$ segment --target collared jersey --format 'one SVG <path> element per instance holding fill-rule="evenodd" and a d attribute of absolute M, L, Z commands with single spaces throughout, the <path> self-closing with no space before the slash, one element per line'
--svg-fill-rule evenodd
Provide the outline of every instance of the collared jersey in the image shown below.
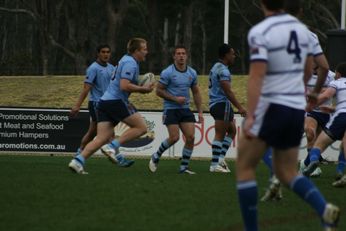
<path fill-rule="evenodd" d="M 84 82 L 89 84 L 93 86 L 92 87 L 89 93 L 89 101 L 93 101 L 98 102 L 99 100 L 106 90 L 114 73 L 115 68 L 112 64 L 108 63 L 105 67 L 96 62 L 94 62 L 87 68 L 86 72 L 86 76 Z"/>
<path fill-rule="evenodd" d="M 123 91 L 120 89 L 120 81 L 121 79 L 125 79 L 129 80 L 132 84 L 138 84 L 139 69 L 139 65 L 137 61 L 130 55 L 126 54 L 120 60 L 116 69 L 115 74 L 112 78 L 108 87 L 105 93 L 101 98 L 103 100 L 115 100 L 120 99 L 124 101 L 124 102 L 128 102 L 128 97 L 129 99 L 130 93 L 129 92 Z"/>
<path fill-rule="evenodd" d="M 287 14 L 278 14 L 266 18 L 261 22 L 253 27 L 248 34 L 248 40 L 250 51 L 250 62 L 259 61 L 267 62 L 267 71 L 263 81 L 260 100 L 271 103 L 279 104 L 298 109 L 304 109 L 306 105 L 305 94 L 305 89 L 303 80 L 305 63 L 307 56 L 312 54 L 312 47 L 311 32 L 296 18 Z"/>
<path fill-rule="evenodd" d="M 174 64 L 172 64 L 165 69 L 161 72 L 160 77 L 159 83 L 160 83 L 166 87 L 166 91 L 170 94 L 174 96 L 184 96 L 186 99 L 185 104 L 181 105 L 175 102 L 168 100 L 164 99 L 164 109 L 174 109 L 189 108 L 190 104 L 190 88 L 197 84 L 197 75 L 196 71 L 192 68 L 188 66 L 184 72 L 177 70 Z"/>
<path fill-rule="evenodd" d="M 222 81 L 226 81 L 231 82 L 231 74 L 227 66 L 220 62 L 216 62 L 211 69 L 209 75 L 209 107 L 211 107 L 217 103 L 221 102 L 225 102 L 229 101 L 225 94 L 224 90 L 221 88 L 220 83 Z"/>

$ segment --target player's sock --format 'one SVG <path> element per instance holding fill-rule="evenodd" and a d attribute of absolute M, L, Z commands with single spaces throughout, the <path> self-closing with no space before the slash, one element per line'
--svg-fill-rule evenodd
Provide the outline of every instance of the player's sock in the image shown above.
<path fill-rule="evenodd" d="M 319 161 L 319 157 L 321 156 L 321 152 L 320 149 L 316 148 L 312 148 L 310 152 L 310 162 L 314 162 Z"/>
<path fill-rule="evenodd" d="M 110 143 L 109 144 L 112 148 L 116 150 L 117 149 L 120 147 L 120 144 L 118 140 L 114 140 Z"/>
<path fill-rule="evenodd" d="M 341 149 L 339 153 L 338 162 L 337 169 L 337 173 L 343 174 L 345 170 L 346 162 L 345 156 L 343 150 Z"/>
<path fill-rule="evenodd" d="M 309 179 L 301 175 L 297 175 L 290 183 L 290 188 L 305 201 L 313 207 L 319 215 L 320 216 L 322 216 L 326 205 L 326 202 L 323 196 L 317 188 L 313 184 Z"/>
<path fill-rule="evenodd" d="M 223 161 L 228 150 L 232 142 L 233 141 L 231 137 L 227 136 L 225 136 L 223 141 L 222 144 L 222 150 L 220 154 L 219 161 L 220 162 L 222 162 Z"/>
<path fill-rule="evenodd" d="M 185 147 L 184 146 L 182 153 L 182 158 L 180 168 L 181 172 L 182 171 L 188 167 L 189 163 L 189 161 L 191 157 L 193 151 L 192 149 L 188 149 Z"/>
<path fill-rule="evenodd" d="M 222 150 L 222 142 L 215 140 L 212 143 L 212 155 L 211 166 L 215 166 L 218 165 L 219 161 L 219 157 Z"/>
<path fill-rule="evenodd" d="M 157 163 L 164 152 L 166 150 L 171 146 L 168 142 L 167 138 L 166 140 L 163 141 L 157 151 L 152 155 L 153 159 L 153 161 Z"/>
<path fill-rule="evenodd" d="M 125 156 L 124 155 L 119 153 L 120 154 L 115 155 L 115 157 L 118 163 L 124 160 L 125 158 Z"/>
<path fill-rule="evenodd" d="M 75 159 L 83 165 L 85 164 L 85 160 L 84 156 L 83 156 L 80 154 L 76 156 Z"/>
<path fill-rule="evenodd" d="M 304 161 L 304 165 L 307 166 L 310 164 L 310 153 L 311 149 L 309 147 L 307 150 L 308 153 Z"/>
<path fill-rule="evenodd" d="M 238 196 L 239 201 L 243 219 L 245 226 L 245 230 L 257 231 L 258 230 L 257 223 L 257 199 L 258 195 L 257 189 L 257 185 L 256 181 L 252 180 L 250 181 L 245 181 L 237 182 L 237 186 Z"/>
<path fill-rule="evenodd" d="M 268 148 L 262 158 L 262 159 L 266 165 L 270 170 L 270 174 L 272 177 L 273 173 L 272 157 L 272 149 L 270 148 Z"/>

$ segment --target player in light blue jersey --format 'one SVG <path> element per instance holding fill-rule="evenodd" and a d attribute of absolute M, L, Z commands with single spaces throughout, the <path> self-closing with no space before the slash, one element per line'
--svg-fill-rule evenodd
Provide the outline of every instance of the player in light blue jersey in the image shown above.
<path fill-rule="evenodd" d="M 284 0 L 261 0 L 261 6 L 266 18 L 251 29 L 248 35 L 248 42 L 250 50 L 250 65 L 248 87 L 248 108 L 239 143 L 236 167 L 238 196 L 246 231 L 258 231 L 257 210 L 257 195 L 256 168 L 264 153 L 271 146 L 273 150 L 273 159 L 274 173 L 282 183 L 293 191 L 302 199 L 314 208 L 321 219 L 325 231 L 335 230 L 340 212 L 337 206 L 327 203 L 320 192 L 309 179 L 299 174 L 297 170 L 299 148 L 303 132 L 305 108 L 309 109 L 315 106 L 317 98 L 321 85 L 317 85 L 309 98 L 308 105 L 306 105 L 305 92 L 305 86 L 312 74 L 312 66 L 313 62 L 311 37 L 308 29 L 296 18 L 283 12 Z"/>
<path fill-rule="evenodd" d="M 73 117 L 76 117 L 85 98 L 89 95 L 88 109 L 90 116 L 90 121 L 88 130 L 86 134 L 82 138 L 80 146 L 77 151 L 76 155 L 79 155 L 86 145 L 96 136 L 97 128 L 97 111 L 96 107 L 101 97 L 106 90 L 114 73 L 115 69 L 113 65 L 109 63 L 111 51 L 109 45 L 105 44 L 97 46 L 97 59 L 87 68 L 86 75 L 84 82 L 84 86 L 76 103 L 74 107 L 73 106 L 69 114 Z M 133 160 L 128 160 L 121 154 L 114 155 L 114 157 L 109 155 L 102 149 L 101 149 L 112 162 L 116 162 L 119 166 L 124 167 L 128 167 L 133 164 Z"/>
<path fill-rule="evenodd" d="M 233 64 L 235 57 L 234 49 L 229 44 L 224 44 L 219 47 L 218 53 L 219 59 L 213 66 L 210 71 L 209 78 L 209 101 L 210 113 L 213 117 L 215 121 L 215 135 L 212 144 L 212 157 L 210 169 L 210 172 L 215 172 L 228 173 L 230 171 L 224 158 L 236 134 L 236 128 L 233 120 L 234 118 L 234 113 L 232 108 L 232 104 L 236 107 L 242 116 L 246 116 L 246 111 L 239 103 L 231 89 L 231 74 L 229 69 L 229 66 Z"/>
<path fill-rule="evenodd" d="M 148 93 L 152 91 L 155 84 L 151 84 L 142 86 L 137 85 L 137 81 L 139 74 L 139 62 L 144 61 L 147 54 L 148 53 L 146 40 L 139 38 L 132 38 L 127 45 L 128 54 L 124 55 L 119 62 L 115 73 L 106 91 L 99 102 L 97 108 L 97 135 L 93 141 L 89 142 L 83 150 L 81 154 L 76 156 L 69 164 L 70 169 L 77 173 L 81 174 L 85 173 L 84 168 L 85 160 L 91 156 L 98 149 L 111 140 L 114 134 L 114 127 L 120 122 L 122 122 L 129 126 L 129 129 L 124 132 L 117 140 L 113 140 L 111 143 L 114 149 L 118 150 L 120 145 L 144 134 L 147 130 L 146 124 L 143 118 L 137 111 L 135 107 L 127 100 L 131 92 Z"/>
<path fill-rule="evenodd" d="M 199 122 L 203 123 L 203 117 L 201 105 L 202 102 L 199 88 L 197 84 L 197 74 L 194 69 L 187 65 L 187 55 L 186 48 L 180 45 L 175 47 L 173 55 L 174 63 L 161 72 L 160 79 L 156 91 L 158 96 L 164 99 L 164 103 L 163 122 L 168 129 L 169 137 L 162 142 L 158 150 L 151 157 L 149 164 L 149 170 L 154 173 L 157 169 L 160 158 L 164 151 L 178 141 L 180 136 L 179 129 L 181 130 L 186 140 L 185 145 L 182 151 L 182 158 L 179 173 L 196 174 L 188 168 L 190 158 L 192 154 L 194 145 L 195 124 L 195 118 L 190 109 L 190 89 L 191 89 L 196 107 L 198 111 Z"/>

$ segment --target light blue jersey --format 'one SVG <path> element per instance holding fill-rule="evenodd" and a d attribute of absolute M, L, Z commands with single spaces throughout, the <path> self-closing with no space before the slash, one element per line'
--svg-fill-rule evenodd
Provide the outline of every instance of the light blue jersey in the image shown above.
<path fill-rule="evenodd" d="M 129 99 L 130 93 L 129 92 L 123 91 L 120 89 L 120 81 L 121 79 L 125 79 L 129 80 L 132 84 L 136 84 L 136 86 L 138 82 L 139 70 L 139 66 L 137 61 L 131 56 L 127 54 L 126 54 L 120 60 L 116 69 L 114 77 L 111 80 L 109 86 L 104 94 L 101 98 L 103 100 L 116 100 L 120 99 L 124 101 L 124 102 L 128 102 L 128 97 Z"/>
<path fill-rule="evenodd" d="M 93 101 L 98 102 L 99 100 L 106 90 L 114 73 L 115 67 L 111 64 L 107 63 L 107 65 L 103 66 L 96 62 L 93 62 L 87 69 L 86 73 L 86 77 L 84 81 L 84 83 L 88 83 L 88 84 L 92 85 L 92 87 L 89 94 L 89 101 Z"/>
<path fill-rule="evenodd" d="M 184 72 L 178 71 L 173 63 L 161 72 L 159 82 L 166 87 L 168 93 L 174 96 L 185 96 L 186 100 L 184 105 L 181 105 L 175 102 L 168 100 L 164 100 L 164 109 L 174 109 L 189 108 L 190 104 L 190 89 L 197 84 L 197 75 L 196 71 L 192 68 L 188 66 Z"/>
<path fill-rule="evenodd" d="M 209 76 L 209 107 L 211 107 L 217 103 L 229 101 L 220 85 L 221 80 L 222 81 L 227 81 L 231 82 L 231 74 L 227 66 L 220 62 L 216 62 L 210 71 Z"/>

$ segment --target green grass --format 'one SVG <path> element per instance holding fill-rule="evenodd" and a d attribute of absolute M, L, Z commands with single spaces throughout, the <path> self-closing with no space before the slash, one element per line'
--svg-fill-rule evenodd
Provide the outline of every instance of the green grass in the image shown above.
<path fill-rule="evenodd" d="M 0 230 L 53 231 L 105 230 L 128 231 L 138 230 L 163 231 L 233 231 L 242 230 L 242 224 L 236 195 L 234 169 L 234 163 L 230 162 L 233 173 L 226 175 L 208 173 L 209 161 L 192 161 L 191 168 L 196 171 L 198 175 L 181 175 L 176 172 L 180 163 L 176 160 L 164 160 L 160 162 L 158 172 L 154 174 L 150 173 L 147 169 L 148 160 L 138 159 L 133 167 L 126 169 L 120 168 L 111 164 L 104 158 L 93 158 L 88 161 L 86 168 L 90 175 L 79 175 L 73 174 L 66 168 L 71 157 L 25 156 L 18 156 L 0 155 Z M 321 230 L 318 219 L 312 209 L 289 191 L 284 189 L 284 198 L 281 202 L 259 203 L 259 218 L 261 230 L 270 231 L 312 231 Z M 335 189 L 330 186 L 335 167 L 334 165 L 323 166 L 323 177 L 314 180 L 328 199 L 346 210 L 345 189 Z M 258 167 L 259 194 L 262 195 L 267 184 L 268 173 L 263 164 Z M 339 230 L 346 230 L 346 220 L 341 219 Z"/>
<path fill-rule="evenodd" d="M 75 103 L 82 89 L 84 78 L 83 76 L 71 76 L 67 77 L 52 76 L 48 77 L 0 77 L 0 106 L 33 107 L 66 108 L 71 108 Z M 131 100 L 138 109 L 145 110 L 158 110 L 162 108 L 162 99 L 156 96 L 154 92 L 147 94 L 131 94 Z M 246 105 L 246 86 L 247 76 L 234 76 L 232 82 L 232 88 L 242 105 Z M 203 103 L 203 111 L 209 111 L 208 104 L 208 76 L 200 76 L 199 81 Z M 87 108 L 87 101 L 86 99 L 82 107 Z"/>

